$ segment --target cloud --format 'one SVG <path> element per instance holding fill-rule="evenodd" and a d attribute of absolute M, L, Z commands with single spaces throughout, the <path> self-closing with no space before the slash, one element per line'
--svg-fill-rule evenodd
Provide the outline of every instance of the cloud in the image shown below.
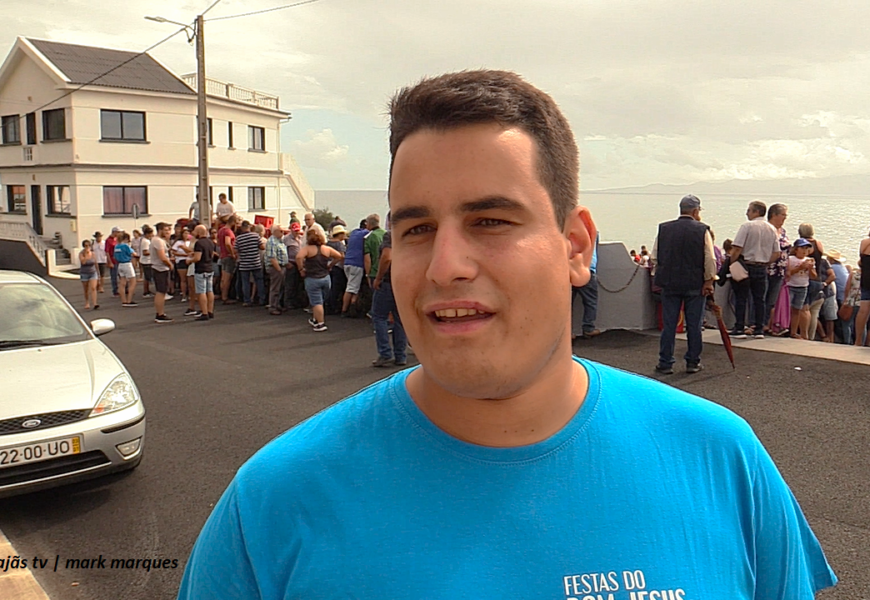
<path fill-rule="evenodd" d="M 309 130 L 305 133 L 306 139 L 293 141 L 291 151 L 300 165 L 316 168 L 332 168 L 347 158 L 350 146 L 338 144 L 332 129 L 324 129 L 319 131 Z"/>
<path fill-rule="evenodd" d="M 870 87 L 864 74 L 870 70 L 870 36 L 865 35 L 870 6 L 864 0 L 842 0 L 826 6 L 811 0 L 757 0 L 752 3 L 604 0 L 443 0 L 436 2 L 327 0 L 245 18 L 206 22 L 207 71 L 211 77 L 279 95 L 282 108 L 291 111 L 310 110 L 333 116 L 294 131 L 284 147 L 318 169 L 348 181 L 383 181 L 388 166 L 385 153 L 369 158 L 384 144 L 385 108 L 395 90 L 427 76 L 452 70 L 484 67 L 516 70 L 560 102 L 586 157 L 581 175 L 585 185 L 620 186 L 662 182 L 689 182 L 692 178 L 817 176 L 847 174 L 870 168 L 870 128 L 864 116 Z M 173 31 L 172 26 L 143 20 L 149 14 L 188 23 L 209 1 L 133 0 L 95 5 L 92 0 L 2 0 L 0 46 L 10 47 L 16 35 L 142 50 Z M 195 71 L 195 50 L 180 36 L 152 51 L 155 56 L 179 74 Z M 266 9 L 276 5 L 269 0 L 222 0 L 207 16 L 212 18 Z M 357 138 L 357 131 L 369 128 L 368 141 Z"/>

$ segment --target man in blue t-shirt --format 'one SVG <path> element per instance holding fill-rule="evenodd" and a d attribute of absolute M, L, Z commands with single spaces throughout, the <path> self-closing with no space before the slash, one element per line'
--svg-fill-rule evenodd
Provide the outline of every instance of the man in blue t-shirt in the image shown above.
<path fill-rule="evenodd" d="M 589 280 L 596 229 L 588 210 L 578 205 L 578 152 L 568 124 L 553 99 L 510 72 L 468 71 L 431 78 L 399 92 L 391 102 L 391 276 L 397 309 L 421 365 L 374 384 L 295 427 L 266 446 L 240 469 L 202 530 L 185 571 L 179 598 L 355 599 L 492 598 L 587 600 L 807 600 L 836 580 L 794 497 L 748 424 L 728 410 L 664 384 L 571 356 L 570 286 L 581 287 Z"/>
<path fill-rule="evenodd" d="M 360 223 L 358 228 L 352 231 L 348 239 L 343 267 L 347 278 L 347 286 L 343 298 L 341 314 L 346 317 L 352 304 L 356 304 L 363 281 L 364 271 L 364 249 L 365 239 L 369 232 L 364 218 Z"/>

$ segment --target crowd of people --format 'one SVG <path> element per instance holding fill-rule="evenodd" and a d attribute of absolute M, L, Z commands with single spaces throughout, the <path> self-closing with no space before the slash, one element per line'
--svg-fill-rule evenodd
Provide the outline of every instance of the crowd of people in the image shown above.
<path fill-rule="evenodd" d="M 788 206 L 779 202 L 768 207 L 761 201 L 751 201 L 746 212 L 747 221 L 738 230 L 733 239 L 726 239 L 721 249 L 715 245 L 712 230 L 702 222 L 700 200 L 690 194 L 681 200 L 679 219 L 661 224 L 649 261 L 662 305 L 662 339 L 657 372 L 673 373 L 673 339 L 682 308 L 690 347 L 686 357 L 688 373 L 700 370 L 700 330 L 704 321 L 704 298 L 713 294 L 714 284 L 729 287 L 736 322 L 728 334 L 734 338 L 763 338 L 768 335 L 815 341 L 866 346 L 870 340 L 867 329 L 870 312 L 870 233 L 859 245 L 856 262 L 852 265 L 838 249 L 827 248 L 816 238 L 813 225 L 805 222 L 798 226 L 798 238 L 791 242 L 784 225 L 788 215 Z M 643 265 L 643 257 L 632 251 L 636 261 Z"/>
<path fill-rule="evenodd" d="M 191 205 L 190 217 L 171 224 L 163 222 L 128 233 L 115 226 L 105 240 L 100 231 L 84 243 L 79 258 L 86 310 L 98 310 L 106 276 L 110 280 L 112 293 L 124 307 L 139 307 L 135 291 L 142 282 L 142 299 L 153 299 L 155 324 L 171 323 L 175 319 L 167 314 L 167 301 L 179 298 L 184 316 L 200 322 L 215 319 L 215 299 L 222 305 L 241 303 L 242 308 L 265 307 L 271 316 L 279 316 L 290 310 L 305 310 L 311 314 L 308 321 L 314 332 L 327 332 L 326 315 L 372 319 L 379 354 L 372 364 L 377 367 L 407 365 L 407 344 L 393 297 L 390 279 L 391 235 L 380 226 L 380 215 L 370 214 L 356 228 L 348 232 L 347 223 L 338 216 L 325 228 L 316 221 L 313 213 L 305 214 L 302 221 L 291 211 L 289 226 L 253 224 L 239 217 L 225 197 L 221 197 L 210 228 L 196 220 L 198 214 Z"/>

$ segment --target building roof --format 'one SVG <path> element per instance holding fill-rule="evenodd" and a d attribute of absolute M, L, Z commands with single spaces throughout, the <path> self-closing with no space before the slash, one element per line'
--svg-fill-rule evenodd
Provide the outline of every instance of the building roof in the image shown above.
<path fill-rule="evenodd" d="M 149 55 L 140 53 L 26 38 L 33 46 L 74 84 L 86 84 L 110 87 L 192 95 L 196 93 L 178 77 Z"/>

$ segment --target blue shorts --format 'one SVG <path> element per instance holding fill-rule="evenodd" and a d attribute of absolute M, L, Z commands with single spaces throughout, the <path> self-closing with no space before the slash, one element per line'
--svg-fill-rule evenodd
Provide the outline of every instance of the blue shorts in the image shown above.
<path fill-rule="evenodd" d="M 803 308 L 807 296 L 808 286 L 797 287 L 788 286 L 791 309 L 792 308 L 797 310 Z"/>
<path fill-rule="evenodd" d="M 323 305 L 324 301 L 324 297 L 328 294 L 331 288 L 331 280 L 329 276 L 321 278 L 314 278 L 306 277 L 304 281 L 305 289 L 308 294 L 310 303 L 312 306 Z"/>
<path fill-rule="evenodd" d="M 208 272 L 206 273 L 194 273 L 195 293 L 198 294 L 202 294 L 213 293 L 213 282 L 214 272 Z"/>
<path fill-rule="evenodd" d="M 89 274 L 80 274 L 81 281 L 85 282 L 93 280 L 97 280 L 99 277 L 97 273 L 93 273 Z"/>
<path fill-rule="evenodd" d="M 860 300 L 863 301 L 870 301 L 870 290 L 861 289 L 861 295 Z"/>

